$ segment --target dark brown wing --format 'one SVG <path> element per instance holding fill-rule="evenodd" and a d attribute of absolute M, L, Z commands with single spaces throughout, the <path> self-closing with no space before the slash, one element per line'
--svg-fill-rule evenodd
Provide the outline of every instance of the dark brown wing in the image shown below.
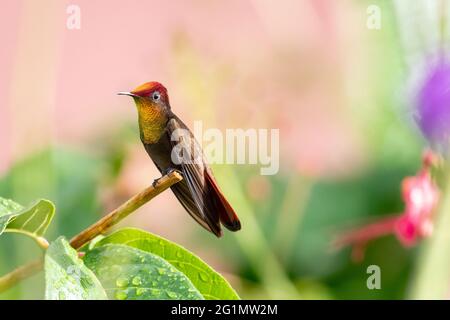
<path fill-rule="evenodd" d="M 209 210 L 213 205 L 211 199 L 207 197 L 207 193 L 204 172 L 205 167 L 203 161 L 184 161 L 180 158 L 183 154 L 175 156 L 176 150 L 185 151 L 191 150 L 191 155 L 193 155 L 201 149 L 192 134 L 184 124 L 176 116 L 168 121 L 167 130 L 172 146 L 172 160 L 176 166 L 180 168 L 184 179 L 179 183 L 172 186 L 172 190 L 190 215 L 201 225 L 209 231 L 220 237 L 222 233 L 220 226 L 219 218 L 216 212 Z"/>
<path fill-rule="evenodd" d="M 201 148 L 190 131 L 181 120 L 175 116 L 168 122 L 167 129 L 172 145 L 172 160 L 181 170 L 184 180 L 171 188 L 182 204 L 194 219 L 206 229 L 210 231 L 219 237 L 222 235 L 220 224 L 221 221 L 229 230 L 236 231 L 240 229 L 240 224 L 235 213 L 220 191 L 203 156 Z"/>
<path fill-rule="evenodd" d="M 192 196 L 192 193 L 186 181 L 182 179 L 182 181 L 171 187 L 171 188 L 175 195 L 182 205 L 195 221 L 201 225 L 202 227 L 216 235 L 218 237 L 222 236 L 222 233 L 219 222 L 212 219 L 213 217 L 206 216 L 199 207 Z M 183 176 L 185 175 L 183 172 Z"/>

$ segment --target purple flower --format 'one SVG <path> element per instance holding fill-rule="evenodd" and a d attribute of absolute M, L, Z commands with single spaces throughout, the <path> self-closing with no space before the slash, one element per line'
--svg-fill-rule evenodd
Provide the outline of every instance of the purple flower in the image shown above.
<path fill-rule="evenodd" d="M 431 144 L 437 146 L 442 147 L 447 150 L 450 134 L 450 63 L 446 58 L 441 58 L 432 65 L 425 76 L 425 80 L 420 88 L 417 100 L 417 115 L 416 120 L 422 132 Z"/>

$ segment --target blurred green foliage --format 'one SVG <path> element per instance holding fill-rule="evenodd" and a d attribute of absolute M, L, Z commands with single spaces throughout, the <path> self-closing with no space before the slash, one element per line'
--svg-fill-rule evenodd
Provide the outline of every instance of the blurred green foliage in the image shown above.
<path fill-rule="evenodd" d="M 72 236 L 99 218 L 101 211 L 97 194 L 97 179 L 99 172 L 99 165 L 98 160 L 81 153 L 64 149 L 57 148 L 46 150 L 33 155 L 17 163 L 0 181 L 0 193 L 2 197 L 14 199 L 18 202 L 25 205 L 37 198 L 47 198 L 55 203 L 57 210 L 54 220 L 47 233 L 48 238 L 52 240 L 61 235 Z M 30 240 L 14 234 L 5 234 L 0 241 L 0 272 L 3 274 L 39 255 L 41 250 Z M 0 294 L 0 298 L 43 298 L 43 287 L 42 274 L 29 280 L 3 294 Z"/>
<path fill-rule="evenodd" d="M 339 234 L 356 226 L 365 224 L 383 216 L 403 212 L 400 185 L 405 176 L 415 174 L 421 162 L 419 157 L 402 166 L 392 166 L 378 165 L 354 177 L 332 181 L 317 181 L 312 184 L 309 196 L 305 208 L 289 212 L 290 222 L 294 222 L 296 214 L 303 216 L 295 229 L 294 243 L 285 247 L 274 247 L 273 252 L 278 260 L 283 262 L 283 270 L 295 285 L 301 298 L 328 299 L 399 299 L 404 298 L 416 256 L 415 249 L 404 249 L 393 235 L 369 243 L 363 263 L 351 262 L 349 248 L 341 251 L 334 250 L 331 244 L 333 239 Z M 246 250 L 230 237 L 226 237 L 215 245 L 238 265 L 240 276 L 244 278 L 247 286 L 240 293 L 243 298 L 264 298 L 257 289 L 263 280 L 259 270 L 261 265 L 256 264 L 245 254 Z M 270 204 L 264 208 L 257 203 L 252 203 L 259 226 L 264 232 L 270 250 L 277 244 L 270 241 L 277 232 L 279 213 L 283 205 L 282 196 L 286 191 L 278 176 L 271 180 L 273 186 L 280 186 L 273 189 L 273 196 L 266 201 Z M 380 266 L 382 273 L 382 290 L 368 290 L 366 284 L 367 276 L 367 267 L 373 264 Z M 249 244 L 251 236 L 244 227 L 242 236 Z M 233 201 L 239 213 L 240 204 Z M 259 264 L 265 264 L 266 260 L 262 257 Z M 290 178 L 284 176 L 285 182 Z M 243 178 L 240 183 L 245 183 Z"/>

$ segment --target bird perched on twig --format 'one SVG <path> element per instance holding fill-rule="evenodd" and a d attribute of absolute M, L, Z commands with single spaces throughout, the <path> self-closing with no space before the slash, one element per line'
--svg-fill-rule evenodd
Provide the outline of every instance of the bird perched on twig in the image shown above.
<path fill-rule="evenodd" d="M 187 126 L 172 112 L 166 88 L 158 82 L 148 82 L 129 92 L 121 92 L 117 94 L 130 96 L 134 99 L 138 112 L 138 117 L 140 136 L 142 142 L 147 152 L 160 172 L 164 174 L 172 170 L 179 170 L 183 176 L 183 180 L 170 187 L 177 198 L 190 215 L 203 227 L 218 237 L 222 236 L 221 224 L 231 231 L 237 231 L 241 229 L 241 224 L 233 209 L 220 190 L 210 168 L 205 160 L 200 146 Z"/>

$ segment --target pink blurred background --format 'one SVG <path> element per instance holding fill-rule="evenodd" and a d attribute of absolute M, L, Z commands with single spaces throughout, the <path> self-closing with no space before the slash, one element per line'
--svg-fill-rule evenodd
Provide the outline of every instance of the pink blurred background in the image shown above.
<path fill-rule="evenodd" d="M 305 173 L 315 175 L 347 173 L 349 160 L 355 165 L 364 161 L 361 138 L 356 131 L 355 125 L 346 120 L 347 95 L 358 94 L 348 91 L 347 83 L 361 80 L 363 63 L 358 52 L 364 49 L 353 40 L 367 30 L 350 25 L 364 22 L 365 17 L 352 6 L 325 0 L 315 1 L 284 1 L 282 6 L 270 1 L 93 1 L 50 1 L 46 2 L 7 0 L 3 4 L 0 32 L 4 43 L 0 52 L 0 142 L 2 149 L 0 156 L 0 169 L 3 173 L 13 161 L 34 149 L 38 149 L 50 141 L 85 146 L 90 137 L 135 116 L 131 102 L 114 95 L 118 91 L 130 89 L 149 80 L 158 80 L 168 87 L 173 109 L 188 121 L 202 119 L 210 127 L 281 128 L 283 168 L 295 168 Z M 68 4 L 78 5 L 81 10 L 81 30 L 66 29 Z M 354 54 L 349 56 L 345 48 L 350 41 Z"/>

